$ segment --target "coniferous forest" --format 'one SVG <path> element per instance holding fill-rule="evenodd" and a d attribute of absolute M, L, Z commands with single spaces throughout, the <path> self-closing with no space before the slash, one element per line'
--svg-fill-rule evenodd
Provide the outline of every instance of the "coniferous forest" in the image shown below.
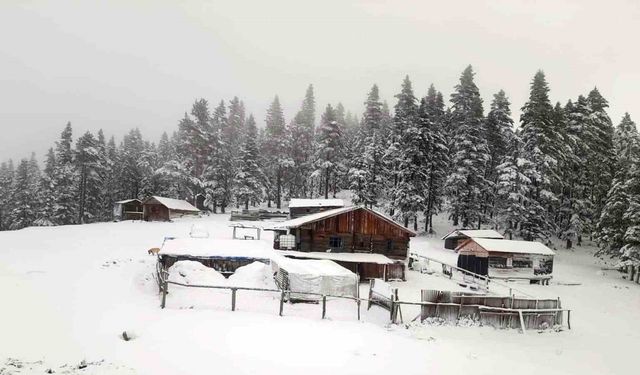
<path fill-rule="evenodd" d="M 164 133 L 157 142 L 145 139 L 138 129 L 133 129 L 120 140 L 100 132 L 77 135 L 69 122 L 40 165 L 34 154 L 18 162 L 4 161 L 0 166 L 0 230 L 13 230 L 31 226 L 78 224 L 112 220 L 114 201 L 157 195 L 190 200 L 204 196 L 204 205 L 212 214 L 262 205 L 279 209 L 291 197 L 333 197 L 340 191 L 349 190 L 353 203 L 382 210 L 412 230 L 433 233 L 432 220 L 435 215 L 446 215 L 455 226 L 470 228 L 495 228 L 508 237 L 547 242 L 558 237 L 568 249 L 587 239 L 597 242 L 600 254 L 617 258 L 622 265 L 640 265 L 640 140 L 635 124 L 627 113 L 615 126 L 607 113 L 608 104 L 597 89 L 563 103 L 550 103 L 548 84 L 541 70 L 531 79 L 529 100 L 522 106 L 519 120 L 512 117 L 512 104 L 504 90 L 494 94 L 491 103 L 483 103 L 471 65 L 463 71 L 451 97 L 447 99 L 432 85 L 426 93 L 415 93 L 409 77 L 405 77 L 392 104 L 381 101 L 377 84 L 363 95 L 365 110 L 361 115 L 352 114 L 339 103 L 316 109 L 313 86 L 309 86 L 296 116 L 286 120 L 278 96 L 273 99 L 261 128 L 239 98 L 214 103 L 198 98 L 170 134 Z"/>

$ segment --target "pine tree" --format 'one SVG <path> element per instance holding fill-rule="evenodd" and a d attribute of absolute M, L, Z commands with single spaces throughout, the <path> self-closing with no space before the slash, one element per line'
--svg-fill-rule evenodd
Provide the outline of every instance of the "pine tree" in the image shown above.
<path fill-rule="evenodd" d="M 248 209 L 250 203 L 257 203 L 261 201 L 263 196 L 262 183 L 263 178 L 261 169 L 258 164 L 258 148 L 256 143 L 257 135 L 256 123 L 252 115 L 246 120 L 246 131 L 245 142 L 240 153 L 241 161 L 235 184 L 238 187 L 236 193 L 238 202 L 243 203 L 245 208 Z"/>
<path fill-rule="evenodd" d="M 288 130 L 288 139 L 290 140 L 288 148 L 289 159 L 293 161 L 290 191 L 291 196 L 304 197 L 311 196 L 310 176 L 313 170 L 313 157 L 315 153 L 315 99 L 313 86 L 309 84 L 300 110 L 289 125 Z"/>
<path fill-rule="evenodd" d="M 482 102 L 478 89 L 473 80 L 474 74 L 471 66 L 468 66 L 461 75 L 460 81 L 451 97 L 452 108 L 451 119 L 454 138 L 451 151 L 452 159 L 452 171 L 447 181 L 447 189 L 452 211 L 451 215 L 455 226 L 461 221 L 463 228 L 474 224 L 479 228 L 482 222 L 486 220 L 486 208 L 483 204 L 483 199 L 488 195 L 489 185 L 485 177 L 486 165 L 489 160 L 489 151 L 485 137 L 485 131 Z"/>
<path fill-rule="evenodd" d="M 269 203 L 273 199 L 278 209 L 282 208 L 282 197 L 284 186 L 283 186 L 287 171 L 293 163 L 287 152 L 287 142 L 285 121 L 283 112 L 277 95 L 268 109 L 265 121 L 266 125 L 264 143 L 262 148 L 266 159 L 265 169 L 267 180 L 267 187 L 272 188 L 267 192 Z"/>
<path fill-rule="evenodd" d="M 530 181 L 527 176 L 531 174 L 529 172 L 533 167 L 530 162 L 522 157 L 522 142 L 518 134 L 514 134 L 510 141 L 506 146 L 507 152 L 501 164 L 496 166 L 496 173 L 497 177 L 496 188 L 496 209 L 498 226 L 502 228 L 505 235 L 511 239 L 520 234 L 518 230 L 519 224 L 525 217 L 527 212 L 525 207 L 529 195 Z"/>
<path fill-rule="evenodd" d="M 557 187 L 560 180 L 559 169 L 562 156 L 568 150 L 563 146 L 564 138 L 559 128 L 561 124 L 554 121 L 555 113 L 548 96 L 549 89 L 543 72 L 538 70 L 531 84 L 531 90 L 528 102 L 522 107 L 521 124 L 521 136 L 523 143 L 523 157 L 530 162 L 534 167 L 527 176 L 532 186 L 528 195 L 528 200 L 527 204 L 533 207 L 527 207 L 528 216 L 522 219 L 521 226 L 526 240 L 548 239 L 555 230 L 553 218 L 553 208 L 557 203 Z"/>
<path fill-rule="evenodd" d="M 55 206 L 52 221 L 56 224 L 61 225 L 72 224 L 76 223 L 78 208 L 77 200 L 78 174 L 75 165 L 75 156 L 72 147 L 72 128 L 70 123 L 67 124 L 61 135 L 60 141 L 56 142 L 55 155 L 56 164 L 53 183 L 55 194 Z"/>
<path fill-rule="evenodd" d="M 384 127 L 385 114 L 383 111 L 383 104 L 380 100 L 378 86 L 374 85 L 368 95 L 363 116 L 361 133 L 364 140 L 363 144 L 358 145 L 360 148 L 364 147 L 364 156 L 363 160 L 364 179 L 362 183 L 364 186 L 361 203 L 371 208 L 379 204 L 382 197 L 382 192 L 384 184 L 383 180 L 385 173 L 383 160 L 387 144 L 385 136 L 386 129 Z M 353 156 L 359 159 L 357 155 Z"/>
<path fill-rule="evenodd" d="M 9 215 L 13 208 L 13 203 L 11 194 L 15 172 L 12 160 L 0 163 L 0 231 L 9 229 Z"/>
<path fill-rule="evenodd" d="M 614 139 L 614 153 L 616 157 L 615 166 L 615 177 L 609 190 L 601 213 L 596 226 L 595 238 L 600 250 L 595 254 L 601 257 L 605 255 L 616 258 L 621 256 L 621 249 L 625 244 L 625 235 L 630 224 L 628 220 L 635 215 L 625 216 L 626 211 L 630 206 L 630 200 L 633 194 L 628 183 L 631 171 L 637 172 L 637 162 L 640 158 L 640 138 L 635 125 L 627 112 L 616 129 Z"/>
<path fill-rule="evenodd" d="M 335 175 L 341 167 L 342 159 L 342 135 L 335 111 L 331 105 L 329 104 L 322 116 L 321 123 L 319 129 L 317 150 L 315 158 L 316 168 L 314 174 L 321 183 L 323 195 L 327 199 L 333 183 L 333 196 L 335 197 L 336 190 L 335 181 Z"/>
<path fill-rule="evenodd" d="M 78 223 L 86 223 L 96 221 L 99 216 L 100 203 L 99 201 L 100 189 L 103 182 L 101 176 L 100 153 L 97 140 L 90 132 L 87 132 L 76 141 L 76 157 L 75 159 L 76 167 L 79 173 L 78 200 Z"/>
<path fill-rule="evenodd" d="M 640 158 L 634 158 L 625 186 L 626 193 L 629 195 L 628 203 L 628 208 L 626 209 L 622 218 L 624 224 L 627 228 L 623 237 L 623 245 L 620 249 L 620 266 L 640 266 Z"/>
<path fill-rule="evenodd" d="M 15 177 L 13 183 L 11 196 L 13 207 L 9 217 L 10 229 L 21 229 L 32 225 L 37 218 L 37 199 L 40 175 L 39 169 L 34 155 L 29 159 L 22 159 L 15 172 Z"/>
<path fill-rule="evenodd" d="M 424 212 L 425 220 L 425 230 L 429 233 L 433 233 L 433 225 L 432 221 L 433 215 L 441 212 L 444 201 L 445 185 L 449 160 L 449 151 L 444 132 L 444 105 L 442 94 L 431 85 L 426 96 L 422 102 L 418 114 L 418 121 L 422 130 L 424 142 L 423 150 L 426 159 L 425 206 Z"/>

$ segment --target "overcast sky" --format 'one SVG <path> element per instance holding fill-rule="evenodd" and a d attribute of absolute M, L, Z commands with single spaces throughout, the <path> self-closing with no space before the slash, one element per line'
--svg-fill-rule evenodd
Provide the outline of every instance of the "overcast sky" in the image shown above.
<path fill-rule="evenodd" d="M 530 81 L 537 69 L 543 69 L 551 86 L 551 100 L 564 102 L 597 86 L 611 105 L 609 113 L 616 125 L 625 111 L 640 121 L 638 94 L 640 83 L 640 1 L 511 1 L 424 1 L 302 1 L 158 1 L 55 1 L 1 0 L 0 11 L 0 160 L 24 157 L 35 151 L 40 159 L 70 120 L 76 134 L 101 129 L 119 139 L 129 128 L 140 127 L 145 138 L 156 141 L 163 131 L 171 132 L 196 98 L 204 97 L 212 104 L 238 96 L 262 126 L 267 106 L 278 93 L 288 120 L 296 113 L 308 84 L 314 84 L 319 113 L 326 104 L 341 102 L 360 117 L 365 97 L 373 83 L 379 84 L 382 96 L 392 106 L 404 75 L 409 74 L 417 96 L 423 96 L 431 82 L 448 97 L 466 65 L 473 64 L 477 83 L 485 101 L 485 113 L 493 94 L 503 88 L 510 97 L 516 118 L 528 95 Z"/>

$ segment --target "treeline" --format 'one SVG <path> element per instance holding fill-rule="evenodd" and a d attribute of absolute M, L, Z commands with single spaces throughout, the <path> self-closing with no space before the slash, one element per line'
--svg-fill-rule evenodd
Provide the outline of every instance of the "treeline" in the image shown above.
<path fill-rule="evenodd" d="M 392 113 L 375 84 L 368 93 L 360 120 L 340 104 L 325 107 L 317 124 L 313 86 L 309 86 L 298 113 L 287 123 L 277 95 L 268 109 L 264 126 L 259 129 L 253 116 L 246 113 L 243 102 L 237 98 L 211 106 L 205 99 L 197 99 L 171 136 L 163 134 L 158 144 L 146 141 L 137 129 L 130 131 L 118 145 L 112 136 L 107 142 L 102 130 L 95 136 L 89 131 L 73 142 L 71 124 L 66 126 L 41 171 L 34 156 L 14 166 L 10 160 L 0 166 L 0 229 L 17 229 L 32 225 L 54 225 L 111 220 L 114 200 L 162 195 L 195 201 L 199 197 L 211 212 L 225 212 L 230 207 L 250 207 L 263 203 L 280 208 L 284 199 L 295 197 L 332 197 L 341 190 L 350 190 L 354 203 L 384 210 L 406 226 L 432 233 L 432 216 L 445 211 L 454 225 L 469 228 L 492 227 L 511 237 L 547 241 L 554 237 L 562 239 L 568 249 L 586 237 L 597 240 L 602 253 L 621 258 L 622 262 L 640 262 L 640 173 L 638 165 L 640 145 L 636 128 L 628 113 L 615 129 L 607 113 L 608 103 L 596 89 L 567 103 L 551 104 L 547 82 L 541 70 L 533 77 L 529 99 L 524 105 L 518 127 L 514 126 L 509 99 L 503 90 L 494 95 L 487 114 L 470 65 L 462 74 L 447 105 L 441 93 L 431 86 L 425 95 L 416 96 L 408 76 L 403 82 Z"/>

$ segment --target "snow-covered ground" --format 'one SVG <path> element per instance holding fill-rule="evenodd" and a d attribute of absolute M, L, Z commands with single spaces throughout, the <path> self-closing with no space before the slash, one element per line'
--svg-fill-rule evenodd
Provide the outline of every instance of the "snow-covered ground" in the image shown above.
<path fill-rule="evenodd" d="M 588 246 L 572 251 L 558 249 L 552 285 L 548 286 L 517 284 L 516 288 L 540 297 L 560 297 L 564 307 L 573 309 L 571 331 L 520 334 L 515 330 L 505 331 L 484 327 L 456 327 L 413 324 L 388 326 L 388 312 L 376 307 L 362 309 L 363 319 L 357 322 L 355 302 L 349 301 L 329 301 L 326 320 L 321 320 L 321 307 L 315 304 L 285 304 L 284 317 L 278 317 L 278 298 L 261 293 L 238 292 L 237 312 L 230 312 L 230 295 L 229 291 L 197 290 L 171 286 L 165 310 L 160 309 L 157 288 L 152 275 L 155 259 L 145 251 L 160 245 L 164 236 L 186 236 L 194 222 L 204 227 L 216 238 L 232 238 L 227 215 L 216 215 L 199 219 L 181 220 L 171 223 L 124 222 L 46 228 L 30 228 L 13 232 L 0 232 L 0 374 L 44 373 L 48 368 L 60 373 L 106 374 L 245 374 L 268 373 L 291 374 L 365 374 L 395 372 L 399 374 L 458 374 L 472 370 L 478 374 L 620 374 L 632 372 L 640 334 L 640 287 L 624 280 L 614 271 L 601 271 Z M 464 289 L 443 277 L 409 272 L 407 283 L 396 283 L 402 300 L 418 300 L 420 289 Z M 419 237 L 412 240 L 411 249 L 455 264 L 455 256 L 443 248 L 439 238 L 449 229 L 442 220 L 436 227 L 438 237 Z M 238 277 L 237 283 L 263 282 L 254 271 Z M 405 322 L 413 318 L 413 312 L 403 307 Z M 267 231 L 261 240 L 271 244 L 271 234 Z M 134 337 L 129 342 L 122 339 L 123 331 Z M 77 369 L 83 360 L 87 368 Z"/>

